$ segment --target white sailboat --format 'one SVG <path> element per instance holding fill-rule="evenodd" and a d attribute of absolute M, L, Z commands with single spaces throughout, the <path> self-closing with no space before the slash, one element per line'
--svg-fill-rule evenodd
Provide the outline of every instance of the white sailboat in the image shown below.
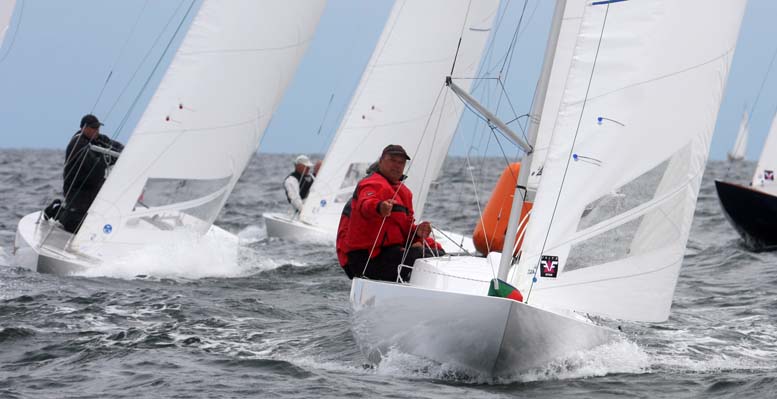
<path fill-rule="evenodd" d="M 15 5 L 16 0 L 5 0 L 0 3 L 0 47 L 2 46 L 4 39 L 5 35 L 10 24 L 11 19 Z"/>
<path fill-rule="evenodd" d="M 587 314 L 619 319 L 657 322 L 667 319 L 684 253 L 711 138 L 729 70 L 746 1 L 721 0 L 608 1 L 558 0 L 538 93 L 533 105 L 529 141 L 538 144 L 538 124 L 551 123 L 547 150 L 540 162 L 525 158 L 535 175 L 541 163 L 542 172 L 518 262 L 513 265 L 511 253 L 524 192 L 516 191 L 503 253 L 485 257 L 424 258 L 415 262 L 409 284 L 354 279 L 352 283 L 353 333 L 362 351 L 373 361 L 393 349 L 492 375 L 506 375 L 546 364 L 553 359 L 615 340 L 619 333 L 589 322 Z M 486 296 L 493 277 L 506 278 L 523 293 L 523 301 Z M 523 167 L 518 186 L 525 186 L 532 172 Z M 564 84 L 552 84 L 557 68 L 564 77 Z M 554 101 L 559 103 L 557 114 L 550 110 Z M 572 58 L 562 60 L 571 46 Z M 484 114 L 496 125 L 498 118 Z"/>
<path fill-rule="evenodd" d="M 749 129 L 749 116 L 746 110 L 744 111 L 742 117 L 735 142 L 731 150 L 727 155 L 728 161 L 739 161 L 745 158 L 746 153 Z"/>
<path fill-rule="evenodd" d="M 234 0 L 227 2 L 204 0 L 160 84 L 115 166 L 91 206 L 77 235 L 68 234 L 52 221 L 43 220 L 39 211 L 26 216 L 20 221 L 16 236 L 15 253 L 26 253 L 26 266 L 43 272 L 66 273 L 110 262 L 153 244 L 206 240 L 225 246 L 236 262 L 238 238 L 213 224 L 238 179 L 257 148 L 264 131 L 312 37 L 325 4 L 325 0 Z M 175 262 L 171 259 L 159 259 L 164 263 Z"/>
<path fill-rule="evenodd" d="M 493 21 L 499 5 L 498 0 L 477 1 L 461 0 L 397 0 L 351 102 L 307 198 L 300 215 L 264 213 L 268 236 L 328 242 L 334 242 L 342 209 L 370 164 L 378 159 L 383 148 L 389 144 L 401 144 L 412 156 L 408 169 L 408 178 L 404 183 L 413 193 L 413 203 L 416 218 L 421 219 L 430 185 L 441 169 L 463 109 L 461 102 L 444 89 L 446 76 L 472 78 L 476 76 Z M 465 247 L 474 252 L 471 239 L 447 232 L 436 236 L 448 252 L 460 252 L 457 244 L 466 243 Z M 473 80 L 464 80 L 462 86 L 466 91 Z"/>

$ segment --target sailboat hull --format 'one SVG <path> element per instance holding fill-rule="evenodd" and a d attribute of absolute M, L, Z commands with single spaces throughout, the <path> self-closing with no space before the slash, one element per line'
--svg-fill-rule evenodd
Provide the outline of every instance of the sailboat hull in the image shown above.
<path fill-rule="evenodd" d="M 63 230 L 59 224 L 51 220 L 45 220 L 40 217 L 40 212 L 34 212 L 23 217 L 18 224 L 13 251 L 17 265 L 37 272 L 64 275 L 82 272 L 90 268 L 98 266 L 116 259 L 125 259 L 132 256 L 139 249 L 135 246 L 103 245 L 100 249 L 100 256 L 77 250 L 68 244 L 74 235 Z M 237 262 L 238 238 L 232 234 L 218 227 L 213 225 L 203 238 L 210 240 L 217 240 L 220 246 L 227 245 L 234 248 L 234 261 Z M 150 242 L 161 243 L 165 242 L 163 237 Z M 169 262 L 171 259 L 165 259 L 160 262 Z M 143 233 L 151 236 L 155 234 Z"/>
<path fill-rule="evenodd" d="M 336 239 L 336 233 L 335 229 L 327 229 L 300 221 L 293 218 L 286 214 L 276 213 L 263 213 L 266 228 L 267 236 L 305 242 L 312 242 L 329 244 L 333 244 Z M 447 254 L 463 254 L 468 253 L 473 254 L 477 252 L 471 237 L 468 237 L 455 233 L 445 231 L 435 234 L 435 239 L 442 245 Z"/>
<path fill-rule="evenodd" d="M 777 232 L 774 227 L 777 223 L 777 197 L 770 194 L 753 189 L 753 188 L 716 180 L 715 184 L 719 200 L 727 218 L 743 239 L 749 248 L 758 251 L 777 250 Z"/>
<path fill-rule="evenodd" d="M 377 362 L 392 349 L 463 368 L 490 376 L 505 376 L 545 365 L 553 360 L 578 351 L 592 348 L 612 341 L 619 335 L 615 331 L 583 321 L 538 308 L 513 300 L 417 287 L 408 285 L 359 279 L 353 279 L 351 291 L 351 301 L 353 309 L 353 333 L 359 347 L 370 361 Z"/>
<path fill-rule="evenodd" d="M 274 237 L 286 239 L 293 239 L 298 241 L 313 242 L 331 243 L 335 241 L 335 231 L 329 231 L 313 225 L 305 223 L 286 214 L 278 213 L 263 213 L 268 238 L 269 237 Z"/>

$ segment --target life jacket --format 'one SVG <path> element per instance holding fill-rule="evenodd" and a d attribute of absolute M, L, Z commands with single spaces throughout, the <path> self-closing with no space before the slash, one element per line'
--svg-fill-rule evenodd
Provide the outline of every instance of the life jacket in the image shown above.
<path fill-rule="evenodd" d="M 294 171 L 287 176 L 287 178 L 290 176 L 295 178 L 299 183 L 299 193 L 302 200 L 306 199 L 309 193 L 311 187 L 315 179 L 309 174 L 302 175 L 300 172 Z M 289 197 L 287 192 L 286 194 L 288 203 L 291 203 L 291 199 Z"/>
<path fill-rule="evenodd" d="M 357 184 L 356 195 L 352 202 L 352 207 L 345 238 L 345 246 L 348 251 L 363 250 L 372 250 L 368 257 L 373 258 L 379 254 L 381 247 L 400 245 L 405 245 L 409 235 L 414 231 L 414 214 L 412 202 L 412 192 L 403 184 L 399 183 L 392 185 L 381 173 L 375 173 L 361 181 Z M 393 198 L 395 203 L 389 216 L 383 222 L 383 218 L 378 211 L 378 207 L 381 202 Z"/>

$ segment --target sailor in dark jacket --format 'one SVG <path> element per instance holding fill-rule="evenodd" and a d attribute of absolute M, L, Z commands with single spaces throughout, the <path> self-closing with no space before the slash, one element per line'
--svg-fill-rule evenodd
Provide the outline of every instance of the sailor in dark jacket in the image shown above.
<path fill-rule="evenodd" d="M 89 208 L 97 195 L 106 178 L 109 167 L 115 164 L 118 158 L 91 150 L 89 146 L 96 146 L 120 153 L 125 147 L 120 143 L 100 134 L 99 129 L 103 124 L 94 115 L 88 114 L 81 119 L 80 130 L 73 135 L 67 147 L 63 176 L 64 180 L 63 189 L 65 200 L 65 204 L 58 218 L 67 232 L 76 233 Z"/>
<path fill-rule="evenodd" d="M 313 164 L 306 155 L 300 155 L 294 160 L 295 170 L 284 180 L 283 184 L 287 199 L 297 213 L 301 212 L 303 205 L 303 201 L 307 196 L 315 178 L 310 174 Z"/>

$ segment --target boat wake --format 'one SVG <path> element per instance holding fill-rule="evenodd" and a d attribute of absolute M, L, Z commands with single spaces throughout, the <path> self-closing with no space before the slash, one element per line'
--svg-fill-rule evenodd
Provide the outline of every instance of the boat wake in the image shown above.
<path fill-rule="evenodd" d="M 259 242 L 267 239 L 267 235 L 265 229 L 259 226 L 255 225 L 251 225 L 244 228 L 237 234 L 239 241 L 241 245 L 247 245 Z"/>
<path fill-rule="evenodd" d="M 376 368 L 376 374 L 396 377 L 441 380 L 473 384 L 504 384 L 540 381 L 574 379 L 604 376 L 610 374 L 640 374 L 649 372 L 651 365 L 651 357 L 638 344 L 625 340 L 601 346 L 590 350 L 577 352 L 544 366 L 507 377 L 491 377 L 454 364 L 439 363 L 423 358 L 393 350 L 386 354 Z"/>
<path fill-rule="evenodd" d="M 127 279 L 132 279 L 141 276 L 151 276 L 161 278 L 179 278 L 194 279 L 208 277 L 231 277 L 244 276 L 250 274 L 252 268 L 240 261 L 240 257 L 235 256 L 236 246 L 208 240 L 179 240 L 179 241 L 160 243 L 145 246 L 142 250 L 132 252 L 125 256 L 112 259 L 105 259 L 101 264 L 74 274 L 86 277 L 109 277 Z"/>

